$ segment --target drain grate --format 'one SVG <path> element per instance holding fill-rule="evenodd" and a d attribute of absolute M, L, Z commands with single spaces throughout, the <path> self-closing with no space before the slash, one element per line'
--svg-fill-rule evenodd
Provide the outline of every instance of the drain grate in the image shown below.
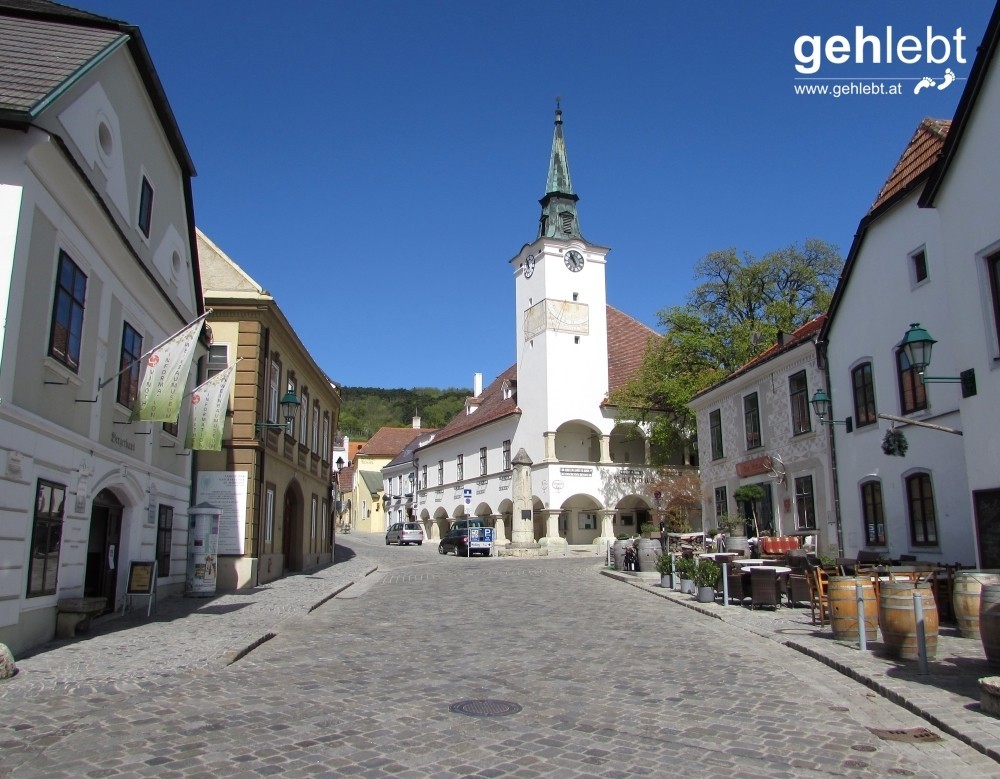
<path fill-rule="evenodd" d="M 884 740 L 899 741 L 913 743 L 928 743 L 942 740 L 940 736 L 925 728 L 897 729 L 882 729 L 869 727 L 868 729 L 875 735 Z"/>
<path fill-rule="evenodd" d="M 485 699 L 472 699 L 451 704 L 449 708 L 450 712 L 479 717 L 488 717 L 505 716 L 518 713 L 522 710 L 522 706 L 509 701 Z"/>

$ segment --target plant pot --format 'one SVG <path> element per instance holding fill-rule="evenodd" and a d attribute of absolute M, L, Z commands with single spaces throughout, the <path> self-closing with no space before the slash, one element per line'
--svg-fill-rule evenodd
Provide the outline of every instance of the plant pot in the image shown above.
<path fill-rule="evenodd" d="M 672 574 L 662 574 L 660 584 L 661 588 L 668 589 L 673 589 Z"/>
<path fill-rule="evenodd" d="M 686 594 L 694 594 L 696 588 L 693 580 L 689 579 L 683 579 L 683 577 L 680 581 L 680 589 L 681 593 Z"/>
<path fill-rule="evenodd" d="M 707 603 L 714 602 L 715 598 L 715 589 L 711 585 L 706 587 L 698 587 L 696 597 L 697 602 L 702 603 Z"/>

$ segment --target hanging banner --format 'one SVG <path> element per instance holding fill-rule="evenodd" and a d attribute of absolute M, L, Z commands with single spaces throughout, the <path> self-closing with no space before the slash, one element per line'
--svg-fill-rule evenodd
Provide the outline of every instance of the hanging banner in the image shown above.
<path fill-rule="evenodd" d="M 173 423 L 177 422 L 195 349 L 203 322 L 199 319 L 150 353 L 146 361 L 146 370 L 141 383 L 138 400 L 132 414 L 131 421 L 159 421 Z"/>
<path fill-rule="evenodd" d="M 188 431 L 185 445 L 187 449 L 217 451 L 221 450 L 226 415 L 231 387 L 235 374 L 236 362 L 208 380 L 194 390 L 191 396 L 191 421 Z"/>

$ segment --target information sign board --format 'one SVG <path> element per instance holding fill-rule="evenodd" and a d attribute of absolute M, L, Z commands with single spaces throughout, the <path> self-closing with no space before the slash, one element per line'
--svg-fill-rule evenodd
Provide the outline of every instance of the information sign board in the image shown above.
<path fill-rule="evenodd" d="M 469 549 L 489 549 L 492 547 L 494 538 L 494 529 L 490 527 L 475 527 L 469 529 Z"/>

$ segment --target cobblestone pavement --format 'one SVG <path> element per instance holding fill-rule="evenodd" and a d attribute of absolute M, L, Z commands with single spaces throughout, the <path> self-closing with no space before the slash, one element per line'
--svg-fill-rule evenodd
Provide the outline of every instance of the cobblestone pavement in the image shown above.
<path fill-rule="evenodd" d="M 677 603 L 682 597 L 606 577 L 593 557 L 575 556 L 561 560 L 470 559 L 439 556 L 433 546 L 385 549 L 379 538 L 347 537 L 337 542 L 355 556 L 313 574 L 290 577 L 254 592 L 221 596 L 208 602 L 180 598 L 163 601 L 150 621 L 140 613 L 98 621 L 89 638 L 52 644 L 16 662 L 21 672 L 0 687 L 0 777 L 249 777 L 264 776 L 463 777 L 658 777 L 680 773 L 708 777 L 891 776 L 996 777 L 998 763 L 833 668 L 777 641 L 754 622 L 735 624 L 740 608 L 718 620 Z M 923 727 L 942 738 L 911 743 L 880 739 L 869 727 L 905 730 Z M 251 652 L 228 664 L 267 635 Z"/>

